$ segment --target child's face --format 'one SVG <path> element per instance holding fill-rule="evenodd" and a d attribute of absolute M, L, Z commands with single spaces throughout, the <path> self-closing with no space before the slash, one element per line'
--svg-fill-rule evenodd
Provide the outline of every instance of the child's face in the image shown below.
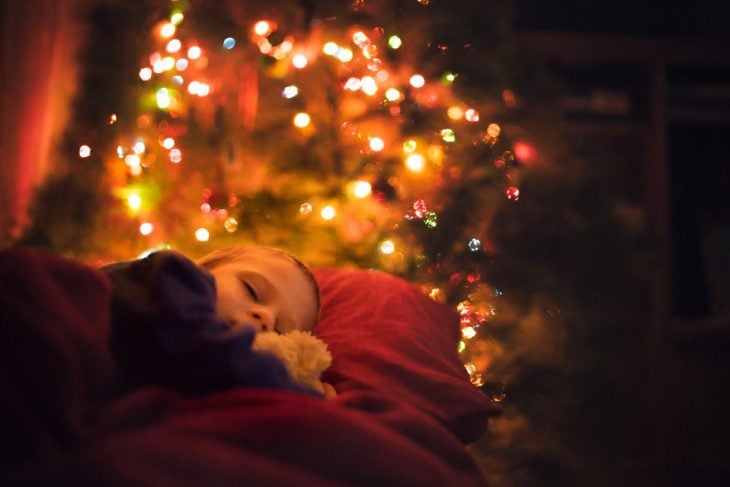
<path fill-rule="evenodd" d="M 260 331 L 273 331 L 284 333 L 294 330 L 313 330 L 318 314 L 316 295 L 312 284 L 304 272 L 293 262 L 284 256 L 253 249 L 234 261 L 221 264 L 210 270 L 215 279 L 217 290 L 217 314 L 228 321 L 234 326 L 252 325 Z"/>

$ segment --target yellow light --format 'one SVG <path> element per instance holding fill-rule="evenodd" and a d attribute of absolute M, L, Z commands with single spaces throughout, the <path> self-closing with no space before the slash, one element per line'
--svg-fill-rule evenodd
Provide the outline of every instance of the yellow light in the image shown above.
<path fill-rule="evenodd" d="M 187 53 L 187 57 L 190 59 L 196 59 L 200 58 L 202 54 L 202 50 L 199 46 L 195 45 L 190 47 L 189 46 Z"/>
<path fill-rule="evenodd" d="M 423 76 L 419 74 L 414 74 L 416 75 L 411 76 L 409 80 L 409 83 L 415 88 L 420 88 L 424 86 L 425 84 L 425 80 Z"/>
<path fill-rule="evenodd" d="M 429 293 L 429 297 L 433 300 L 437 300 L 439 297 L 441 293 L 441 292 L 440 288 L 432 288 Z"/>
<path fill-rule="evenodd" d="M 298 54 L 292 57 L 292 64 L 295 68 L 300 69 L 301 69 L 307 66 L 308 62 L 308 60 L 306 56 L 302 54 Z"/>
<path fill-rule="evenodd" d="M 171 137 L 168 137 L 164 138 L 161 144 L 165 149 L 172 149 L 175 145 L 175 140 Z"/>
<path fill-rule="evenodd" d="M 153 232 L 154 228 L 153 224 L 149 222 L 142 222 L 144 223 L 140 224 L 139 229 L 140 234 L 144 235 L 145 236 L 149 235 Z"/>
<path fill-rule="evenodd" d="M 201 97 L 207 96 L 210 92 L 210 85 L 206 83 L 200 83 L 196 94 Z"/>
<path fill-rule="evenodd" d="M 353 193 L 355 197 L 361 199 L 366 197 L 371 194 L 372 188 L 370 183 L 366 181 L 359 180 L 354 182 L 353 189 Z"/>
<path fill-rule="evenodd" d="M 364 76 L 361 80 L 362 85 L 361 88 L 364 93 L 370 96 L 374 95 L 378 90 L 377 84 L 374 78 L 370 76 Z"/>
<path fill-rule="evenodd" d="M 323 47 L 323 51 L 326 55 L 335 56 L 337 53 L 339 49 L 338 45 L 334 42 L 329 42 L 325 43 Z"/>
<path fill-rule="evenodd" d="M 386 255 L 388 255 L 392 254 L 395 250 L 395 244 L 390 240 L 384 240 L 380 245 L 380 252 Z"/>
<path fill-rule="evenodd" d="M 369 146 L 371 150 L 378 152 L 382 150 L 383 150 L 384 146 L 385 146 L 384 142 L 381 138 L 377 137 L 374 137 L 370 139 Z"/>
<path fill-rule="evenodd" d="M 397 49 L 401 47 L 402 43 L 402 41 L 400 37 L 396 35 L 392 35 L 388 40 L 388 44 L 390 48 L 395 49 Z"/>
<path fill-rule="evenodd" d="M 414 139 L 410 139 L 403 142 L 403 151 L 407 153 L 411 153 L 415 151 L 417 147 L 417 143 Z"/>
<path fill-rule="evenodd" d="M 289 99 L 296 97 L 298 95 L 299 91 L 298 87 L 295 85 L 288 85 L 283 89 L 282 94 L 283 97 Z"/>
<path fill-rule="evenodd" d="M 144 81 L 147 81 L 151 79 L 152 75 L 152 69 L 148 67 L 143 67 L 145 68 L 140 69 L 139 74 L 140 79 Z"/>
<path fill-rule="evenodd" d="M 345 82 L 344 89 L 346 90 L 353 91 L 357 91 L 361 89 L 362 85 L 362 83 L 360 79 L 355 77 L 351 77 Z"/>
<path fill-rule="evenodd" d="M 228 233 L 232 233 L 235 232 L 238 226 L 238 223 L 236 219 L 232 217 L 229 217 L 225 219 L 224 223 L 224 227 Z"/>
<path fill-rule="evenodd" d="M 164 71 L 168 71 L 172 70 L 175 66 L 175 59 L 169 56 L 168 56 L 162 59 L 162 68 Z"/>
<path fill-rule="evenodd" d="M 207 242 L 210 238 L 210 234 L 208 230 L 202 227 L 196 230 L 195 235 L 196 240 L 200 241 L 201 242 Z"/>
<path fill-rule="evenodd" d="M 265 36 L 271 33 L 273 29 L 271 23 L 265 20 L 262 20 L 255 23 L 253 29 L 253 30 L 256 35 L 261 36 Z"/>
<path fill-rule="evenodd" d="M 337 59 L 341 61 L 342 62 L 348 62 L 352 60 L 353 58 L 353 51 L 348 48 L 338 48 L 336 55 Z"/>
<path fill-rule="evenodd" d="M 495 138 L 499 137 L 499 136 L 501 132 L 501 128 L 498 124 L 494 123 L 492 123 L 488 125 L 486 132 L 489 137 Z"/>
<path fill-rule="evenodd" d="M 141 140 L 137 140 L 133 146 L 133 151 L 137 154 L 141 154 L 145 152 L 146 148 L 145 143 Z"/>
<path fill-rule="evenodd" d="M 170 22 L 174 25 L 176 26 L 183 22 L 184 16 L 181 12 L 174 12 L 170 17 Z"/>
<path fill-rule="evenodd" d="M 470 326 L 466 326 L 461 330 L 462 334 L 462 335 L 465 339 L 469 340 L 475 337 L 477 333 L 474 327 Z"/>
<path fill-rule="evenodd" d="M 126 165 L 127 165 L 131 168 L 138 167 L 141 165 L 141 161 L 140 157 L 136 154 L 130 154 L 126 156 L 125 155 L 124 161 Z"/>
<path fill-rule="evenodd" d="M 127 197 L 127 205 L 131 211 L 137 211 L 141 208 L 142 204 L 142 198 L 138 193 L 132 192 Z"/>
<path fill-rule="evenodd" d="M 160 30 L 160 35 L 164 38 L 169 38 L 171 37 L 175 34 L 176 28 L 172 23 L 166 22 L 161 25 Z"/>
<path fill-rule="evenodd" d="M 166 109 L 171 107 L 172 101 L 169 91 L 165 88 L 160 88 L 156 94 L 156 100 L 157 104 L 160 109 Z"/>
<path fill-rule="evenodd" d="M 401 94 L 399 90 L 395 88 L 391 88 L 386 91 L 385 95 L 388 100 L 392 102 L 395 101 L 399 100 L 401 96 Z"/>
<path fill-rule="evenodd" d="M 177 39 L 172 39 L 167 43 L 166 47 L 166 51 L 169 53 L 173 53 L 178 52 L 181 48 L 181 41 Z"/>
<path fill-rule="evenodd" d="M 328 205 L 323 208 L 322 209 L 320 213 L 321 217 L 325 220 L 328 221 L 332 220 L 335 216 L 336 214 L 336 210 L 330 205 Z"/>
<path fill-rule="evenodd" d="M 452 106 L 447 109 L 447 117 L 453 120 L 461 120 L 464 116 L 464 112 L 462 108 L 458 106 Z"/>
<path fill-rule="evenodd" d="M 460 340 L 458 344 L 458 346 L 457 350 L 459 353 L 463 352 L 466 348 L 466 343 L 462 340 Z"/>
<path fill-rule="evenodd" d="M 362 31 L 358 31 L 353 34 L 352 39 L 355 44 L 359 46 L 368 42 L 369 40 L 366 34 L 365 35 Z"/>
<path fill-rule="evenodd" d="M 90 146 L 86 145 L 81 145 L 79 148 L 79 156 L 82 158 L 88 158 L 91 154 L 91 150 Z"/>
<path fill-rule="evenodd" d="M 299 112 L 294 116 L 293 121 L 294 125 L 300 128 L 304 128 L 310 125 L 311 121 L 310 115 L 304 112 Z"/>
<path fill-rule="evenodd" d="M 425 158 L 421 154 L 416 153 L 409 155 L 406 159 L 406 166 L 410 171 L 415 172 L 420 172 L 424 169 L 425 165 Z"/>
<path fill-rule="evenodd" d="M 456 141 L 456 139 L 455 132 L 451 129 L 447 128 L 441 130 L 440 134 L 443 140 L 448 143 L 452 143 Z"/>

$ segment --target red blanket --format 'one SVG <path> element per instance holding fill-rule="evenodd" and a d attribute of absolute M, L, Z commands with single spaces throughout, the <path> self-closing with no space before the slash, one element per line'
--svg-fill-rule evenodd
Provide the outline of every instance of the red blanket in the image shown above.
<path fill-rule="evenodd" d="M 108 345 L 109 284 L 99 272 L 81 263 L 26 249 L 0 251 L 0 348 L 1 438 L 3 450 L 1 484 L 64 485 L 390 485 L 484 485 L 483 478 L 461 442 L 438 418 L 407 402 L 374 389 L 347 390 L 334 399 L 325 400 L 297 392 L 259 388 L 235 389 L 195 398 L 186 397 L 170 389 L 145 387 L 123 397 L 110 397 L 109 385 L 115 372 Z M 481 418 L 494 413 L 484 408 Z"/>

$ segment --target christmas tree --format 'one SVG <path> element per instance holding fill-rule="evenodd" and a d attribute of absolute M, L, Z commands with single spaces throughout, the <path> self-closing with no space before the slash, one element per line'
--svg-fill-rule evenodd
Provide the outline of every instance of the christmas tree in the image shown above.
<path fill-rule="evenodd" d="M 520 210 L 525 171 L 546 157 L 542 140 L 550 138 L 552 128 L 542 123 L 539 135 L 529 129 L 532 119 L 545 120 L 545 106 L 527 103 L 522 92 L 544 101 L 546 89 L 526 53 L 518 52 L 509 39 L 510 2 L 353 1 L 247 2 L 142 0 L 101 4 L 89 12 L 89 42 L 80 59 L 82 73 L 72 121 L 56 154 L 62 170 L 38 191 L 25 241 L 94 262 L 127 259 L 156 248 L 175 248 L 196 257 L 221 246 L 259 244 L 282 247 L 314 266 L 353 266 L 389 271 L 421 286 L 433 299 L 453 306 L 461 317 L 462 335 L 460 350 L 473 383 L 499 402 L 505 399 L 509 382 L 519 380 L 520 361 L 538 347 L 548 327 L 531 295 L 517 301 L 503 295 L 508 269 L 493 222 L 501 220 L 502 233 L 516 233 L 504 215 Z M 506 465 L 487 464 L 492 473 L 511 470 L 520 461 L 513 442 Z M 507 415 L 508 425 L 524 424 L 523 411 Z M 545 365 L 534 357 L 526 363 Z"/>

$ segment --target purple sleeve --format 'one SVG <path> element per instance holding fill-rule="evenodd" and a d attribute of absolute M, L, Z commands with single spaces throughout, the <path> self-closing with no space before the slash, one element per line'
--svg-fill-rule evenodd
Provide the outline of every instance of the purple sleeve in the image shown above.
<path fill-rule="evenodd" d="M 118 366 L 123 388 L 130 388 L 148 385 L 170 386 L 186 394 L 202 394 L 233 387 L 272 387 L 307 392 L 313 392 L 294 383 L 281 362 L 270 354 L 255 352 L 251 348 L 255 332 L 253 328 L 245 327 L 234 330 L 215 314 L 216 290 L 212 275 L 181 254 L 171 251 L 159 251 L 138 260 L 116 263 L 102 268 L 112 282 L 111 329 L 111 348 Z"/>

